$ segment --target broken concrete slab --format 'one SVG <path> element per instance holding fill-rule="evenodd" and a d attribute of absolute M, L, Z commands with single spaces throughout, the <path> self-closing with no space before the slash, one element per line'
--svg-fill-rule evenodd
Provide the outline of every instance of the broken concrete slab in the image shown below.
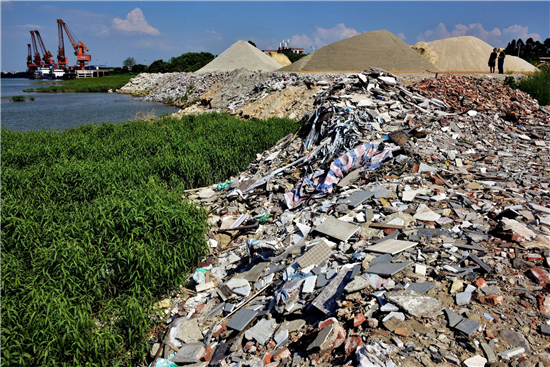
<path fill-rule="evenodd" d="M 415 317 L 429 315 L 438 311 L 443 307 L 440 301 L 431 297 L 418 294 L 407 290 L 387 292 L 383 295 L 387 300 L 398 305 L 409 314 Z"/>

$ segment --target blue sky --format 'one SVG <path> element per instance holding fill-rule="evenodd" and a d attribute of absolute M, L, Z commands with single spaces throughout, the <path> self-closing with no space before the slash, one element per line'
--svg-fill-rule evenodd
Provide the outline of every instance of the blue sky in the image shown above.
<path fill-rule="evenodd" d="M 276 48 L 281 39 L 290 39 L 292 47 L 304 47 L 307 52 L 347 37 L 371 30 L 385 29 L 397 35 L 410 45 L 422 40 L 427 41 L 456 36 L 473 35 L 496 47 L 505 46 L 512 39 L 533 37 L 542 41 L 550 36 L 550 2 L 446 2 L 442 1 L 418 2 L 313 2 L 176 2 L 97 1 L 93 2 L 46 2 L 2 1 L 0 6 L 1 14 L 1 70 L 24 70 L 26 66 L 27 45 L 30 41 L 30 30 L 38 29 L 48 50 L 55 56 L 58 48 L 56 19 L 60 17 L 89 49 L 94 64 L 120 66 L 126 57 L 134 57 L 138 63 L 150 63 L 158 59 L 168 60 L 185 52 L 207 51 L 217 55 L 238 40 L 253 40 L 260 49 Z M 65 48 L 72 65 L 74 60 L 69 42 L 65 35 Z"/>

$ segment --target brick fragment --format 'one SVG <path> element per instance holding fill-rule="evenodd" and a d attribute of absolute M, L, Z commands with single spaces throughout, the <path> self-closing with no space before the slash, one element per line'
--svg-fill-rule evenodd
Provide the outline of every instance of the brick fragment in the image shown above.
<path fill-rule="evenodd" d="M 355 352 L 356 349 L 362 345 L 362 340 L 361 338 L 356 336 L 351 336 L 353 337 L 348 337 L 345 343 L 345 352 L 346 356 L 351 354 L 351 353 Z"/>
<path fill-rule="evenodd" d="M 367 320 L 363 314 L 364 313 L 358 313 L 354 318 L 354 327 L 356 327 L 360 325 Z"/>
<path fill-rule="evenodd" d="M 216 338 L 220 336 L 222 334 L 227 331 L 227 328 L 225 324 L 224 323 L 220 323 L 213 332 L 212 336 Z"/>
<path fill-rule="evenodd" d="M 533 267 L 528 270 L 526 274 L 538 284 L 542 286 L 546 285 L 546 284 L 550 283 L 550 274 L 545 270 L 541 268 L 537 267 Z"/>
<path fill-rule="evenodd" d="M 275 361 L 286 358 L 290 358 L 291 354 L 288 348 L 287 349 L 286 347 L 279 350 L 272 355 L 273 360 Z"/>
<path fill-rule="evenodd" d="M 206 352 L 204 356 L 200 359 L 203 361 L 209 362 L 212 357 L 213 352 L 211 347 L 207 345 L 205 348 Z"/>
<path fill-rule="evenodd" d="M 395 334 L 400 336 L 407 337 L 409 336 L 409 333 L 407 329 L 405 328 L 398 328 L 394 330 L 394 332 Z"/>

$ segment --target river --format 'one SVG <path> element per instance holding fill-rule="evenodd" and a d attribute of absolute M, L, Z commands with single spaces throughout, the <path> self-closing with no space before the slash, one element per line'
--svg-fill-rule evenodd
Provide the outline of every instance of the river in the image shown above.
<path fill-rule="evenodd" d="M 32 80 L 20 78 L 1 78 L 1 125 L 6 128 L 23 132 L 31 130 L 52 129 L 57 129 L 61 131 L 81 125 L 90 123 L 99 124 L 103 122 L 112 122 L 117 123 L 134 119 L 136 114 L 153 112 L 157 117 L 165 113 L 171 114 L 179 110 L 175 107 L 165 105 L 161 103 L 140 101 L 129 95 L 110 93 L 25 93 L 22 89 L 44 87 L 49 85 L 32 85 Z M 28 99 L 24 102 L 16 102 L 6 99 L 15 95 L 22 95 L 28 97 L 35 97 L 34 102 Z"/>

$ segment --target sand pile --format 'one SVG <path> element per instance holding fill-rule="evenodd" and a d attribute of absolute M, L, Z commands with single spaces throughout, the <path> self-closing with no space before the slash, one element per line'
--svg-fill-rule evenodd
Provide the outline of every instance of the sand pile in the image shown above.
<path fill-rule="evenodd" d="M 392 33 L 385 30 L 379 30 L 364 33 L 328 45 L 299 60 L 291 65 L 284 67 L 279 71 L 359 71 L 366 70 L 371 66 L 380 68 L 390 71 L 438 71 L 436 67 L 413 50 L 403 41 Z"/>
<path fill-rule="evenodd" d="M 227 71 L 243 68 L 253 71 L 272 71 L 280 68 L 281 66 L 278 62 L 265 54 L 260 50 L 245 41 L 238 41 L 231 46 L 212 61 L 197 71 L 200 72 Z"/>
<path fill-rule="evenodd" d="M 415 51 L 424 57 L 430 62 L 436 66 L 439 60 L 439 55 L 430 48 L 429 47 L 426 42 L 419 42 L 412 46 L 412 47 Z"/>
<path fill-rule="evenodd" d="M 444 71 L 458 71 L 489 72 L 488 61 L 489 57 L 492 51 L 493 47 L 480 39 L 472 36 L 463 36 L 433 41 L 427 43 L 428 48 L 437 54 L 440 57 L 434 63 L 438 68 Z M 504 71 L 534 71 L 537 69 L 526 61 L 514 56 L 507 55 L 504 64 Z M 412 47 L 418 46 L 422 47 L 419 42 Z"/>
<path fill-rule="evenodd" d="M 285 66 L 292 64 L 292 63 L 286 55 L 281 53 L 275 52 L 271 52 L 269 56 L 280 64 L 280 65 Z"/>

